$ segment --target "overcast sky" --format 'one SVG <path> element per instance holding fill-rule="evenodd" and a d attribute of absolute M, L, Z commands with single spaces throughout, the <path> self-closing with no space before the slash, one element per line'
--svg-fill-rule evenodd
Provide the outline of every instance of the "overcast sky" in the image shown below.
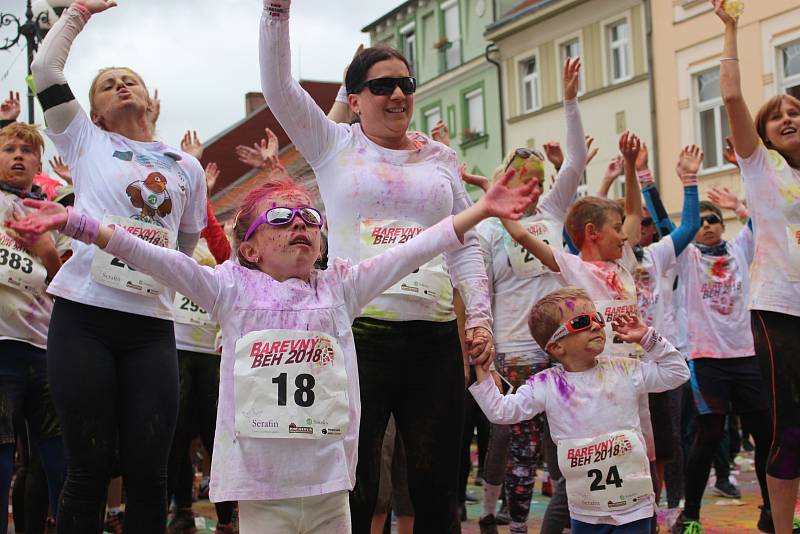
<path fill-rule="evenodd" d="M 258 25 L 262 8 L 261 0 L 118 0 L 119 6 L 93 17 L 75 42 L 66 66 L 67 81 L 83 107 L 88 110 L 88 87 L 99 68 L 110 66 L 129 66 L 141 74 L 151 91 L 157 87 L 162 103 L 162 110 L 157 133 L 160 140 L 177 145 L 183 132 L 188 128 L 196 129 L 202 140 L 207 140 L 245 116 L 244 95 L 250 91 L 260 91 L 258 60 Z M 403 0 L 294 0 L 292 7 L 291 29 L 294 73 L 302 79 L 340 81 L 343 68 L 359 43 L 368 43 L 368 36 L 360 32 L 361 28 L 400 4 Z M 5 98 L 9 90 L 24 91 L 25 53 L 20 46 L 0 54 L 0 97 Z M 0 0 L 0 12 L 11 12 L 23 19 L 25 0 Z M 23 96 L 21 120 L 27 120 L 27 99 Z M 0 31 L 0 45 L 9 34 L 7 27 Z M 36 121 L 43 124 L 43 117 L 36 103 Z M 55 153 L 48 140 L 46 158 Z"/>

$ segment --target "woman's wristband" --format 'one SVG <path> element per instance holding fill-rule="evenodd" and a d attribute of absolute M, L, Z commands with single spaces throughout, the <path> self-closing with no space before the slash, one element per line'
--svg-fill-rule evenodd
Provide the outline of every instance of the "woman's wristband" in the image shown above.
<path fill-rule="evenodd" d="M 93 244 L 99 233 L 100 224 L 98 220 L 77 211 L 71 206 L 67 208 L 67 220 L 64 227 L 60 232 L 86 244 Z"/>

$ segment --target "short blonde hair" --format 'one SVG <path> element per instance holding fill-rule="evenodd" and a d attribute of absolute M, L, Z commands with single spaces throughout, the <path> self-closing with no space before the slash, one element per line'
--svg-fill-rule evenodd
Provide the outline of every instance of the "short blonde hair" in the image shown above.
<path fill-rule="evenodd" d="M 37 126 L 19 122 L 14 122 L 0 130 L 0 143 L 4 143 L 11 139 L 17 139 L 29 144 L 33 145 L 39 154 L 40 158 L 44 148 L 44 141 Z"/>
<path fill-rule="evenodd" d="M 624 218 L 624 209 L 615 201 L 604 198 L 589 196 L 580 199 L 572 206 L 567 214 L 565 221 L 565 228 L 575 246 L 580 250 L 585 242 L 585 226 L 590 223 L 599 228 L 603 226 L 607 221 L 609 212 L 615 212 Z"/>
<path fill-rule="evenodd" d="M 592 301 L 587 292 L 583 289 L 572 286 L 567 286 L 551 292 L 536 302 L 531 309 L 528 318 L 528 324 L 532 337 L 544 351 L 548 341 L 564 321 L 564 317 L 562 303 L 569 299 Z"/>

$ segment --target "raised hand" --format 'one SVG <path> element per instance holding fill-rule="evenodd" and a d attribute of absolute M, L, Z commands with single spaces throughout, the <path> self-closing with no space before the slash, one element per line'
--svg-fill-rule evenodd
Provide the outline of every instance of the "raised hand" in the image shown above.
<path fill-rule="evenodd" d="M 564 92 L 564 100 L 574 100 L 577 96 L 580 84 L 580 78 L 581 60 L 580 56 L 575 58 L 567 58 L 565 63 L 563 72 Z"/>
<path fill-rule="evenodd" d="M 725 6 L 726 2 L 730 2 L 732 0 L 711 0 L 711 3 L 713 6 L 715 14 L 722 20 L 725 25 L 736 25 L 739 18 L 734 18 L 726 11 Z"/>
<path fill-rule="evenodd" d="M 703 151 L 696 145 L 687 145 L 680 153 L 678 162 L 676 166 L 676 171 L 682 182 L 696 182 L 696 176 L 701 166 L 704 156 Z"/>
<path fill-rule="evenodd" d="M 217 164 L 214 162 L 210 162 L 205 169 L 205 173 L 207 188 L 207 194 L 213 191 L 215 185 L 220 174 Z"/>
<path fill-rule="evenodd" d="M 559 171 L 564 161 L 564 155 L 559 142 L 555 141 L 548 141 L 542 145 L 546 157 L 550 163 L 554 166 L 557 171 Z"/>
<path fill-rule="evenodd" d="M 725 137 L 725 146 L 723 150 L 723 155 L 725 160 L 729 163 L 739 167 L 739 163 L 737 159 L 731 136 Z"/>
<path fill-rule="evenodd" d="M 279 142 L 275 133 L 268 128 L 265 128 L 266 139 L 262 139 L 258 148 L 260 151 L 262 159 L 266 162 L 273 160 L 277 160 L 279 149 Z"/>
<path fill-rule="evenodd" d="M 73 183 L 71 172 L 70 168 L 63 160 L 60 156 L 56 156 L 49 160 L 49 163 L 54 173 L 56 174 L 69 184 Z"/>
<path fill-rule="evenodd" d="M 21 110 L 20 99 L 20 93 L 18 92 L 10 91 L 8 99 L 7 99 L 0 104 L 0 120 L 9 121 L 15 121 L 19 115 Z"/>
<path fill-rule="evenodd" d="M 23 242 L 27 243 L 37 241 L 40 235 L 46 232 L 54 230 L 61 230 L 67 222 L 67 209 L 63 206 L 55 202 L 25 199 L 22 204 L 37 210 L 27 213 L 23 218 L 12 220 L 6 220 L 5 225 L 15 231 Z"/>
<path fill-rule="evenodd" d="M 623 173 L 624 169 L 624 162 L 621 156 L 615 156 L 609 163 L 606 169 L 603 179 L 612 183 L 617 178 Z"/>
<path fill-rule="evenodd" d="M 431 132 L 431 138 L 447 146 L 450 146 L 450 140 L 449 129 L 441 118 L 432 129 Z"/>
<path fill-rule="evenodd" d="M 636 167 L 636 171 L 643 171 L 648 169 L 649 152 L 646 144 L 642 141 L 640 151 L 635 163 Z"/>
<path fill-rule="evenodd" d="M 483 176 L 469 173 L 466 170 L 466 164 L 462 163 L 459 169 L 462 180 L 466 183 L 480 188 L 484 191 L 487 191 L 491 185 L 489 179 Z"/>
<path fill-rule="evenodd" d="M 199 139 L 196 131 L 191 130 L 187 130 L 184 135 L 181 141 L 181 150 L 189 154 L 199 160 L 201 159 L 204 151 L 204 147 L 202 143 Z"/>
<path fill-rule="evenodd" d="M 511 168 L 506 171 L 504 176 L 498 180 L 487 190 L 485 195 L 479 200 L 487 217 L 498 217 L 504 219 L 519 220 L 527 208 L 533 203 L 537 201 L 541 191 L 538 181 L 532 180 L 521 186 L 509 188 L 508 183 L 516 173 L 515 169 Z"/>
<path fill-rule="evenodd" d="M 619 142 L 619 149 L 626 164 L 633 166 L 635 166 L 638 157 L 641 150 L 641 140 L 636 135 L 629 131 L 625 131 L 621 136 Z"/>
<path fill-rule="evenodd" d="M 726 187 L 713 187 L 708 193 L 709 200 L 721 208 L 736 211 L 742 204 L 739 198 Z"/>
<path fill-rule="evenodd" d="M 599 151 L 599 147 L 594 147 L 592 146 L 595 140 L 593 136 L 589 135 L 585 136 L 587 150 L 587 154 L 586 165 L 587 165 L 595 158 Z"/>
<path fill-rule="evenodd" d="M 619 316 L 613 320 L 612 325 L 616 337 L 622 341 L 628 343 L 640 343 L 643 338 L 648 331 L 648 327 L 638 315 L 628 315 L 624 316 Z"/>
<path fill-rule="evenodd" d="M 159 96 L 158 89 L 156 88 L 153 95 L 150 100 L 151 100 L 151 105 L 148 111 L 148 117 L 152 125 L 155 125 L 160 115 L 160 101 Z"/>
<path fill-rule="evenodd" d="M 75 3 L 79 4 L 85 7 L 93 14 L 100 13 L 118 5 L 115 0 L 77 0 Z"/>

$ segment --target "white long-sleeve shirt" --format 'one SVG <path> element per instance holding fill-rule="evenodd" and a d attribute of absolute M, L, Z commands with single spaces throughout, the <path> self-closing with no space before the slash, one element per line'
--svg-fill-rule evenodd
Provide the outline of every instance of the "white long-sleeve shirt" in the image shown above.
<path fill-rule="evenodd" d="M 583 372 L 569 372 L 560 367 L 552 367 L 533 376 L 513 394 L 502 396 L 491 379 L 470 386 L 470 391 L 489 420 L 496 424 L 511 424 L 530 419 L 543 411 L 547 413 L 551 435 L 556 444 L 565 439 L 590 438 L 618 430 L 632 430 L 642 438 L 637 402 L 647 394 L 668 391 L 684 383 L 690 376 L 687 365 L 680 353 L 666 340 L 659 336 L 644 360 L 621 358 L 598 357 L 595 367 Z M 570 511 L 573 518 L 588 523 L 622 524 L 653 516 L 653 501 L 652 497 L 630 511 L 605 517 L 587 516 Z"/>
<path fill-rule="evenodd" d="M 356 262 L 369 257 L 368 248 L 364 246 L 369 237 L 366 222 L 382 219 L 387 227 L 398 222 L 406 226 L 429 227 L 448 215 L 458 213 L 471 204 L 461 181 L 456 153 L 451 149 L 420 134 L 415 134 L 414 140 L 418 148 L 414 150 L 392 150 L 381 147 L 366 137 L 359 124 L 345 125 L 330 121 L 314 101 L 291 76 L 288 14 L 275 15 L 282 10 L 289 11 L 290 0 L 266 0 L 260 35 L 260 57 L 262 89 L 270 109 L 295 145 L 314 170 L 326 211 L 330 255 Z M 487 278 L 476 233 L 472 230 L 465 235 L 464 246 L 443 256 L 450 278 L 466 304 L 467 328 L 481 326 L 491 329 L 492 320 Z M 362 315 L 390 321 L 422 320 L 443 322 L 455 319 L 451 296 L 443 290 L 437 299 L 394 293 L 380 295 L 366 307 Z"/>
<path fill-rule="evenodd" d="M 538 346 L 531 336 L 527 323 L 528 314 L 532 305 L 545 295 L 563 286 L 562 278 L 546 268 L 534 257 L 513 241 L 498 219 L 494 218 L 484 221 L 477 227 L 492 295 L 495 345 L 498 353 L 536 350 Z M 527 228 L 536 232 L 538 238 L 548 240 L 550 245 L 562 249 L 563 222 L 567 212 L 573 201 L 585 168 L 587 151 L 579 107 L 576 100 L 565 102 L 567 153 L 565 161 L 550 192 L 541 199 L 534 214 L 519 221 Z"/>
<path fill-rule="evenodd" d="M 223 344 L 220 372 L 220 389 L 210 489 L 211 501 L 285 499 L 352 489 L 355 483 L 360 405 L 358 373 L 351 324 L 366 304 L 392 284 L 438 254 L 462 246 L 453 228 L 452 216 L 405 243 L 356 265 L 347 260 L 335 259 L 325 271 L 312 271 L 309 282 L 293 278 L 280 283 L 261 271 L 248 269 L 230 260 L 214 268 L 203 266 L 178 251 L 149 244 L 116 228 L 105 250 L 188 297 L 208 311 L 221 325 Z M 249 332 L 277 329 L 323 332 L 334 337 L 343 351 L 348 380 L 348 406 L 350 425 L 341 440 L 240 438 L 235 431 L 234 367 L 236 342 Z"/>

